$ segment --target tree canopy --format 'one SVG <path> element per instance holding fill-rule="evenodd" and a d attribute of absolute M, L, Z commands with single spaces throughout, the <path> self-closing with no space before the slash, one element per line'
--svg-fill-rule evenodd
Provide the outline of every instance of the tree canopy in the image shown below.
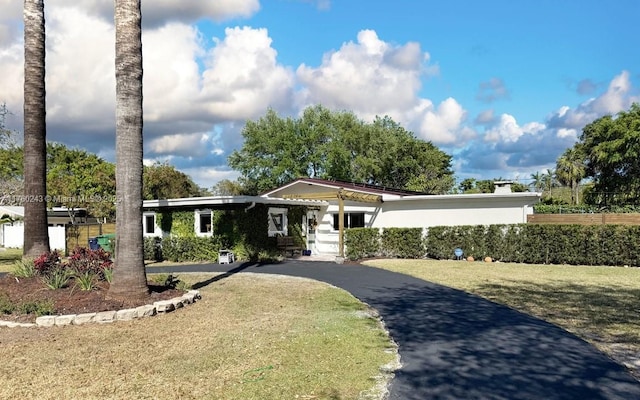
<path fill-rule="evenodd" d="M 115 211 L 115 164 L 104 160 L 97 155 L 78 148 L 70 148 L 62 144 L 50 142 L 47 146 L 47 183 L 48 207 L 61 206 L 72 209 L 86 208 L 89 214 L 95 217 L 113 218 Z M 143 191 L 144 199 L 161 199 L 202 196 L 206 193 L 188 176 L 167 163 L 156 163 L 143 169 Z M 9 205 L 22 205 L 19 201 L 23 183 L 23 147 L 9 145 L 0 148 L 0 204 Z"/>
<path fill-rule="evenodd" d="M 640 105 L 636 103 L 627 111 L 620 112 L 615 116 L 604 116 L 585 126 L 579 139 L 573 149 L 572 162 L 579 164 L 580 158 L 583 160 L 584 176 L 593 180 L 593 186 L 585 195 L 585 203 L 604 206 L 637 204 L 640 199 Z"/>
<path fill-rule="evenodd" d="M 351 112 L 333 112 L 320 105 L 306 108 L 300 118 L 281 117 L 271 109 L 257 121 L 248 121 L 242 132 L 244 143 L 242 149 L 233 152 L 228 160 L 231 167 L 241 173 L 240 182 L 248 193 L 258 193 L 287 183 L 295 179 L 305 177 L 342 180 L 417 191 L 434 194 L 442 194 L 451 190 L 455 182 L 451 166 L 451 156 L 441 151 L 430 142 L 420 140 L 389 117 L 378 117 L 371 123 L 362 122 Z"/>
<path fill-rule="evenodd" d="M 166 162 L 163 163 L 157 162 L 152 165 L 144 167 L 143 176 L 143 200 L 162 199 L 192 197 L 198 197 L 204 195 L 203 191 L 190 177 Z"/>

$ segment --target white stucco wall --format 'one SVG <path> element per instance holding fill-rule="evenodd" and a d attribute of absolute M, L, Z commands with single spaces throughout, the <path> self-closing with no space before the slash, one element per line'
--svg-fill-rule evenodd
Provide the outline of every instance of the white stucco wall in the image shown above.
<path fill-rule="evenodd" d="M 537 203 L 537 198 L 533 196 L 497 196 L 493 195 L 483 196 L 479 195 L 475 196 L 465 195 L 463 196 L 425 196 L 421 198 L 397 200 L 389 199 L 380 204 L 345 202 L 345 213 L 354 212 L 365 212 L 365 227 L 381 228 L 395 227 L 402 228 L 424 228 L 435 226 L 510 224 L 526 223 L 527 215 L 533 213 L 532 204 Z M 319 254 L 336 255 L 340 252 L 338 248 L 339 238 L 338 232 L 333 230 L 333 214 L 339 212 L 337 203 L 322 208 L 317 211 L 319 222 L 316 233 L 314 253 Z"/>
<path fill-rule="evenodd" d="M 474 225 L 510 224 L 526 223 L 526 215 L 533 212 L 530 205 L 532 201 L 531 197 L 488 196 L 484 198 L 479 197 L 466 199 L 458 197 L 418 200 L 388 201 L 384 203 L 380 215 L 376 218 L 372 227 L 419 227 L 442 226 Z"/>

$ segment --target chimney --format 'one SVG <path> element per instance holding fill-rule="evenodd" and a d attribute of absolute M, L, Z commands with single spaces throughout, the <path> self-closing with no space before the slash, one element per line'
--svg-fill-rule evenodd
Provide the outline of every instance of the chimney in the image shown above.
<path fill-rule="evenodd" d="M 511 185 L 514 181 L 494 181 L 494 193 L 499 194 L 501 194 L 512 193 L 511 186 Z"/>

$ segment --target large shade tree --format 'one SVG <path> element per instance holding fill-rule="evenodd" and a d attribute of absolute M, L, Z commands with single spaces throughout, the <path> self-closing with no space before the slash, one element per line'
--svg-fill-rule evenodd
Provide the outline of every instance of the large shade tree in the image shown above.
<path fill-rule="evenodd" d="M 25 215 L 24 220 L 24 239 L 23 256 L 33 258 L 49 251 L 48 225 L 46 203 L 46 113 L 45 72 L 45 23 L 44 0 L 25 0 L 23 12 L 24 22 L 24 195 L 23 202 Z"/>
<path fill-rule="evenodd" d="M 453 188 L 454 180 L 451 168 L 451 157 L 435 147 L 432 143 L 420 140 L 389 117 L 377 118 L 371 123 L 362 122 L 352 112 L 332 112 L 321 106 L 306 108 L 300 118 L 282 118 L 272 110 L 268 110 L 265 116 L 255 121 L 248 121 L 243 130 L 244 143 L 242 149 L 233 152 L 229 158 L 229 165 L 241 173 L 240 181 L 248 192 L 255 193 L 270 189 L 302 177 L 343 180 L 436 194 L 446 193 Z"/>
<path fill-rule="evenodd" d="M 143 175 L 143 104 L 142 81 L 143 76 L 141 30 L 141 0 L 115 0 L 116 55 L 115 60 L 116 82 L 116 256 L 113 280 L 109 290 L 109 298 L 131 300 L 143 298 L 148 295 L 143 249 L 142 210 Z"/>
<path fill-rule="evenodd" d="M 576 146 L 583 153 L 586 169 L 585 176 L 593 180 L 593 188 L 586 196 L 585 201 L 599 206 L 624 205 L 637 205 L 640 200 L 640 104 L 634 103 L 628 111 L 623 111 L 614 116 L 608 115 L 600 118 L 585 126 Z"/>

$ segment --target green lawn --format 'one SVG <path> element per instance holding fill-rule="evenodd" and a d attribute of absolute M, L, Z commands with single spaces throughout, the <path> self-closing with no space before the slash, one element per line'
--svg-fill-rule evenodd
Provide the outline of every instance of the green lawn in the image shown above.
<path fill-rule="evenodd" d="M 3 249 L 5 250 L 0 249 L 0 272 L 12 272 L 15 261 L 21 259 L 23 250 L 21 249 Z"/>
<path fill-rule="evenodd" d="M 263 399 L 378 399 L 388 376 L 381 371 L 390 367 L 396 359 L 395 348 L 377 320 L 369 316 L 366 306 L 345 291 L 322 283 L 305 279 L 257 274 L 238 274 L 216 281 L 213 274 L 182 274 L 178 277 L 191 285 L 201 283 L 202 300 L 169 314 L 131 321 L 120 321 L 116 323 L 34 329 L 26 328 L 0 328 L 0 381 L 0 398 L 5 399 Z"/>
<path fill-rule="evenodd" d="M 516 264 L 457 261 L 417 260 L 374 260 L 364 264 L 405 274 L 479 295 L 492 301 L 506 305 L 556 324 L 592 343 L 615 358 L 619 358 L 617 353 L 631 352 L 640 355 L 640 272 L 640 268 Z"/>

